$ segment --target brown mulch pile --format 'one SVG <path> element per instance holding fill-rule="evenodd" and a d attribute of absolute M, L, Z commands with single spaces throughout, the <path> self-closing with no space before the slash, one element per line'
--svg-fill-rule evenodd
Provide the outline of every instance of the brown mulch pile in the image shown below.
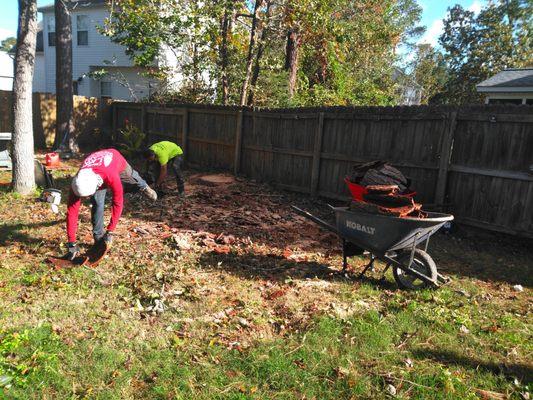
<path fill-rule="evenodd" d="M 271 187 L 222 175 L 217 180 L 216 175 L 209 175 L 206 180 L 202 174 L 189 176 L 185 199 L 171 194 L 162 198 L 155 206 L 147 205 L 143 207 L 134 206 L 131 215 L 137 220 L 160 221 L 164 227 L 155 234 L 166 238 L 178 233 L 183 233 L 217 252 L 224 253 L 229 252 L 228 246 L 259 244 L 278 249 L 297 248 L 303 250 L 328 252 L 339 250 L 339 239 L 334 235 L 295 213 L 290 206 L 296 202 L 302 206 L 302 199 L 287 193 L 273 191 Z M 307 200 L 303 207 L 321 216 L 329 212 L 325 205 Z M 147 234 L 149 229 L 141 224 L 128 229 L 133 236 Z M 221 184 L 212 184 L 218 180 Z"/>

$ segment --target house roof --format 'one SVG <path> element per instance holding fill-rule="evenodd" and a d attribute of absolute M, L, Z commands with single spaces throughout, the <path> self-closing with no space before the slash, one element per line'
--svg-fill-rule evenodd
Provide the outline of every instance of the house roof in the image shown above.
<path fill-rule="evenodd" d="M 521 69 L 507 69 L 500 72 L 488 79 L 480 83 L 476 86 L 479 92 L 503 91 L 506 90 L 516 92 L 526 92 L 533 91 L 533 68 L 523 68 Z"/>
<path fill-rule="evenodd" d="M 74 10 L 80 7 L 89 7 L 107 5 L 110 0 L 72 0 L 67 3 L 70 10 Z M 54 11 L 54 3 L 46 6 L 40 7 L 38 9 L 39 12 L 47 12 Z"/>

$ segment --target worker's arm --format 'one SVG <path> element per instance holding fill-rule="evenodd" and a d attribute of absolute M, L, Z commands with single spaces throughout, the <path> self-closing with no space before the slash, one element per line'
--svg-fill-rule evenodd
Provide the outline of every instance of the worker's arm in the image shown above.
<path fill-rule="evenodd" d="M 168 164 L 169 163 L 162 165 L 161 164 L 159 176 L 155 185 L 155 187 L 160 187 L 166 177 L 168 168 L 167 169 Z"/>
<path fill-rule="evenodd" d="M 111 190 L 113 195 L 112 202 L 112 209 L 110 222 L 107 228 L 107 232 L 112 232 L 116 227 L 121 216 L 123 208 L 123 187 L 122 183 L 118 174 L 112 178 L 108 184 L 109 189 Z"/>
<path fill-rule="evenodd" d="M 67 227 L 68 243 L 76 243 L 76 237 L 78 225 L 78 221 L 79 211 L 81 204 L 81 199 L 77 196 L 70 190 L 68 201 L 67 212 Z"/>

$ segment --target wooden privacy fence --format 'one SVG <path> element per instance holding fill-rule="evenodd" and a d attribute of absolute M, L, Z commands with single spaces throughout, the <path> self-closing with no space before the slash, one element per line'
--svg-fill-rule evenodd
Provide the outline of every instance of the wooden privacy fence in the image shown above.
<path fill-rule="evenodd" d="M 81 96 L 74 96 L 74 121 L 76 136 L 81 148 L 88 148 L 101 138 L 95 137 L 95 131 L 105 129 L 109 130 L 111 120 L 110 101 L 94 98 L 89 98 Z M 56 98 L 54 94 L 46 93 L 33 93 L 32 100 L 33 118 L 34 140 L 35 146 L 42 149 L 52 145 L 55 137 L 56 117 Z M 0 91 L 0 132 L 13 132 L 12 112 L 13 100 L 11 91 Z"/>
<path fill-rule="evenodd" d="M 288 109 L 262 109 L 193 105 L 162 105 L 118 102 L 113 105 L 113 129 L 118 132 L 128 121 L 147 133 L 150 142 L 166 139 L 175 141 L 183 147 L 187 162 L 200 167 L 230 171 L 289 190 L 336 199 L 346 199 L 348 195 L 343 179 L 354 163 L 379 159 L 391 162 L 413 181 L 412 186 L 418 193 L 417 199 L 427 204 L 444 204 L 462 223 L 533 238 L 533 108 L 527 106 L 425 107 L 383 107 Z"/>

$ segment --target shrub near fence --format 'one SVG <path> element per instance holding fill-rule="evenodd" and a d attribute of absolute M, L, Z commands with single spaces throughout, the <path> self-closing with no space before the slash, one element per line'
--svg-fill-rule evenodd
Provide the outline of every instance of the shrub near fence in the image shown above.
<path fill-rule="evenodd" d="M 116 132 L 128 121 L 143 129 L 151 142 L 166 139 L 177 141 L 184 149 L 186 161 L 199 167 L 216 168 L 240 174 L 294 191 L 338 199 L 346 199 L 348 195 L 343 179 L 354 163 L 380 159 L 389 161 L 412 179 L 419 200 L 427 204 L 445 205 L 462 223 L 533 238 L 533 176 L 531 170 L 533 163 L 533 109 L 527 106 L 415 107 L 361 107 L 355 108 L 263 109 L 194 105 L 162 105 L 118 102 L 113 105 L 113 128 Z"/>

